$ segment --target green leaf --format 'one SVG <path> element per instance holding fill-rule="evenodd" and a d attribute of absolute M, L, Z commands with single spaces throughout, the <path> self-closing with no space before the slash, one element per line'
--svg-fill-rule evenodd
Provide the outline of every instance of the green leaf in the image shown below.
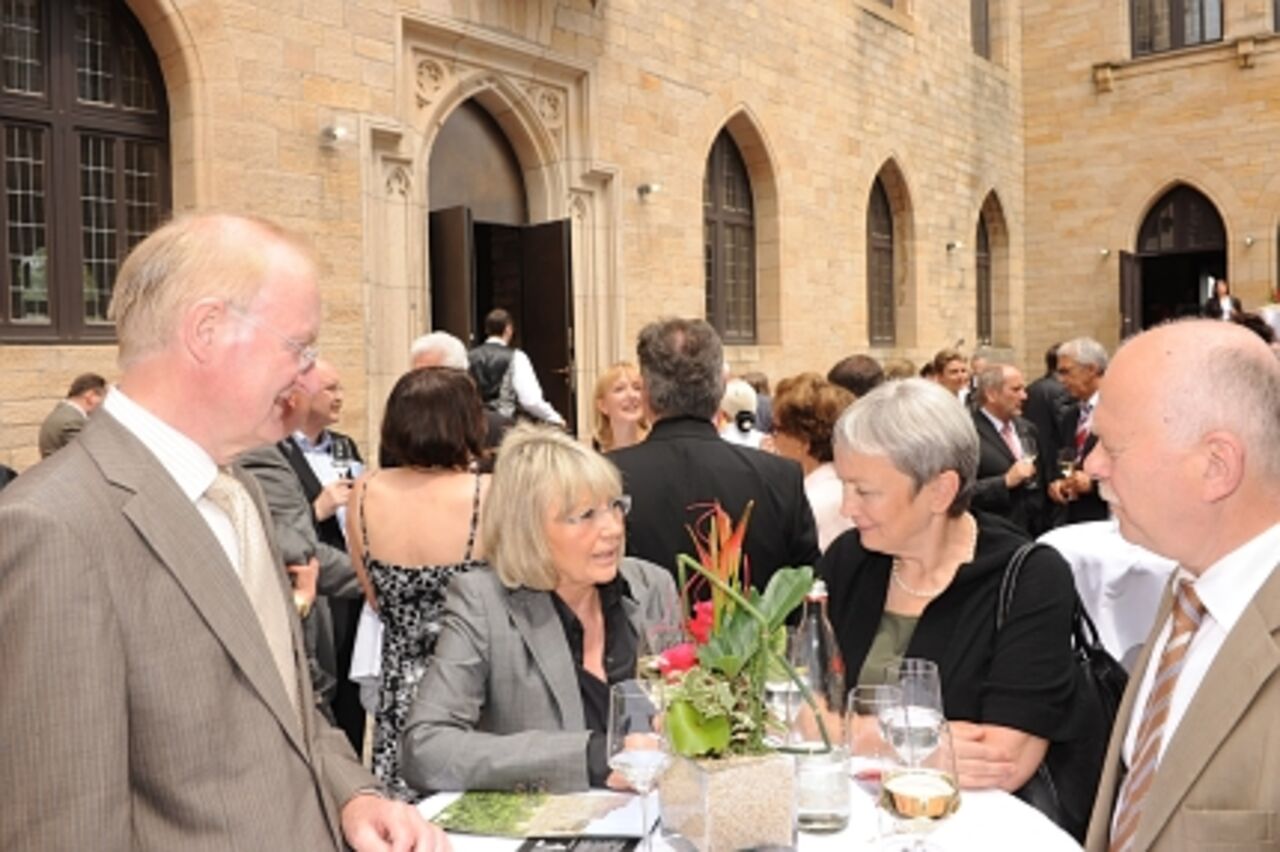
<path fill-rule="evenodd" d="M 698 651 L 698 660 L 702 666 L 720 672 L 730 678 L 735 677 L 759 649 L 761 625 L 747 610 L 736 608 L 726 614 L 720 627 Z"/>
<path fill-rule="evenodd" d="M 781 627 L 790 613 L 802 603 L 813 584 L 813 569 L 807 566 L 800 568 L 781 568 L 772 575 L 764 593 L 758 602 L 752 602 L 767 621 L 769 634 Z"/>
<path fill-rule="evenodd" d="M 729 717 L 720 716 L 709 719 L 703 716 L 688 701 L 673 701 L 668 707 L 663 721 L 673 749 L 685 757 L 695 757 L 722 752 L 730 743 L 731 729 Z"/>

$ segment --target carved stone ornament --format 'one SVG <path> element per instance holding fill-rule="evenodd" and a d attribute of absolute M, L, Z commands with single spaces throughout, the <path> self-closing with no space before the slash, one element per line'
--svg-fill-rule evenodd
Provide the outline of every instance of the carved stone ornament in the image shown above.
<path fill-rule="evenodd" d="M 549 128 L 558 128 L 563 125 L 565 116 L 565 101 L 563 93 L 557 90 L 535 84 L 526 84 L 523 88 L 531 103 L 545 124 Z"/>
<path fill-rule="evenodd" d="M 446 83 L 447 72 L 443 64 L 433 58 L 426 58 L 419 61 L 416 68 L 416 96 L 419 107 L 424 107 L 431 103 Z"/>
<path fill-rule="evenodd" d="M 402 165 L 395 165 L 388 173 L 386 181 L 386 189 L 389 196 L 395 197 L 408 198 L 412 187 L 412 178 L 408 169 Z"/>

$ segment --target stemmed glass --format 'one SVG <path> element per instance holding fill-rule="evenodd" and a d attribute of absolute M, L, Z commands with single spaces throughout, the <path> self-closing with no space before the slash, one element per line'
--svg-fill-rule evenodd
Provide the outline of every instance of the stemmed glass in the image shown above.
<path fill-rule="evenodd" d="M 886 769 L 892 765 L 895 753 L 884 735 L 882 720 L 892 715 L 889 711 L 902 706 L 902 694 L 899 686 L 881 685 L 854 686 L 848 694 L 848 722 L 846 726 L 850 756 L 849 771 L 854 781 L 868 793 L 876 797 L 880 794 L 882 777 Z"/>
<path fill-rule="evenodd" d="M 345 479 L 351 478 L 351 473 L 354 461 L 351 445 L 345 440 L 333 439 L 330 449 L 331 464 L 338 477 Z"/>
<path fill-rule="evenodd" d="M 881 727 L 886 739 L 902 757 L 908 747 L 914 751 L 927 751 L 936 741 L 935 735 L 944 717 L 939 671 L 935 662 L 919 658 L 904 658 L 899 663 L 891 664 L 885 668 L 885 683 L 898 686 L 901 692 L 901 702 L 899 706 L 885 709 L 880 716 Z"/>
<path fill-rule="evenodd" d="M 1028 434 L 1019 436 L 1020 441 L 1023 453 L 1021 460 L 1030 464 L 1033 466 L 1033 474 L 1022 483 L 1026 488 L 1034 488 L 1038 486 L 1038 472 L 1035 467 L 1038 455 L 1038 449 L 1035 438 Z"/>
<path fill-rule="evenodd" d="M 636 677 L 639 684 L 646 692 L 659 710 L 665 709 L 665 693 L 666 677 L 662 660 L 663 655 L 680 645 L 690 641 L 677 616 L 674 620 L 661 620 L 651 623 L 645 627 L 639 641 L 636 658 Z"/>
<path fill-rule="evenodd" d="M 904 852 L 919 852 L 933 848 L 925 839 L 941 821 L 951 816 L 959 806 L 960 796 L 951 731 L 945 720 L 930 714 L 925 723 L 932 729 L 926 746 L 918 749 L 910 739 L 898 751 L 898 762 L 885 772 L 879 805 L 896 823 L 900 831 L 910 835 L 910 846 L 896 846 Z M 917 709 L 909 705 L 902 706 L 909 717 Z"/>
<path fill-rule="evenodd" d="M 608 763 L 610 768 L 622 775 L 640 797 L 642 822 L 641 829 L 646 852 L 652 852 L 651 827 L 648 812 L 648 798 L 658 779 L 671 763 L 665 740 L 661 732 L 661 711 L 642 684 L 633 680 L 616 683 L 611 688 L 607 740 Z"/>

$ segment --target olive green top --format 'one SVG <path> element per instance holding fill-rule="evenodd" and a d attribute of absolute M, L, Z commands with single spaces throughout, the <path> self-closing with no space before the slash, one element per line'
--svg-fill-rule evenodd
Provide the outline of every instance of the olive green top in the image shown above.
<path fill-rule="evenodd" d="M 898 663 L 904 656 L 919 621 L 919 616 L 909 616 L 884 611 L 858 677 L 857 686 L 872 686 L 886 683 L 885 669 L 890 665 Z"/>

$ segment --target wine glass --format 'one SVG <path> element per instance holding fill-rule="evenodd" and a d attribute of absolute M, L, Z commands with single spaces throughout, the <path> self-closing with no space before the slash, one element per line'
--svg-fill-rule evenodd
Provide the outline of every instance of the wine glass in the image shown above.
<path fill-rule="evenodd" d="M 874 685 L 856 686 L 850 690 L 847 703 L 848 710 L 847 737 L 850 757 L 849 772 L 854 781 L 869 794 L 879 797 L 883 773 L 894 761 L 895 752 L 883 734 L 881 720 L 890 714 L 886 711 L 902 706 L 902 694 L 899 686 L 878 684 Z"/>
<path fill-rule="evenodd" d="M 665 740 L 661 733 L 660 710 L 643 686 L 636 680 L 618 682 L 611 687 L 607 739 L 608 765 L 622 776 L 640 796 L 642 822 L 641 829 L 646 852 L 651 852 L 651 826 L 648 813 L 648 797 L 658 779 L 671 762 Z"/>
<path fill-rule="evenodd" d="M 1073 444 L 1072 446 L 1064 447 L 1058 452 L 1057 462 L 1061 478 L 1070 478 L 1075 472 L 1077 465 L 1077 451 Z"/>
<path fill-rule="evenodd" d="M 636 679 L 659 710 L 665 709 L 665 688 L 667 676 L 664 671 L 663 656 L 690 641 L 679 619 L 678 614 L 674 614 L 669 618 L 665 615 L 658 620 L 645 626 L 640 637 L 636 658 Z"/>
<path fill-rule="evenodd" d="M 351 472 L 354 461 L 351 444 L 347 441 L 334 438 L 332 441 L 330 450 L 331 464 L 338 477 L 344 479 L 351 479 Z"/>
<path fill-rule="evenodd" d="M 884 709 L 880 717 L 881 728 L 885 738 L 901 756 L 907 751 L 926 751 L 936 745 L 936 733 L 944 715 L 938 666 L 933 661 L 917 658 L 906 658 L 885 667 L 885 683 L 899 687 L 901 694 L 901 704 Z"/>
<path fill-rule="evenodd" d="M 925 723 L 933 727 L 929 748 L 917 749 L 910 744 L 898 754 L 900 762 L 886 770 L 879 805 L 896 823 L 899 831 L 910 835 L 910 846 L 897 846 L 904 851 L 919 852 L 933 848 L 925 839 L 941 821 L 951 816 L 959 806 L 960 796 L 951 732 L 946 720 L 930 715 Z M 903 704 L 903 709 L 909 717 L 915 708 Z"/>
<path fill-rule="evenodd" d="M 1020 460 L 1032 465 L 1033 469 L 1033 474 L 1022 483 L 1026 488 L 1035 488 L 1038 484 L 1038 478 L 1035 467 L 1038 455 L 1038 449 L 1036 441 L 1034 437 L 1028 434 L 1024 434 L 1019 436 L 1023 454 Z"/>
<path fill-rule="evenodd" d="M 768 729 L 765 736 L 765 744 L 775 748 L 781 748 L 792 744 L 799 739 L 795 723 L 803 701 L 799 687 L 791 678 L 788 672 L 774 661 L 770 660 L 766 674 L 764 694 L 765 706 L 770 718 L 767 722 Z M 796 627 L 785 627 L 786 636 L 784 653 L 789 663 L 803 676 L 799 669 L 803 665 L 798 654 L 799 650 Z"/>

